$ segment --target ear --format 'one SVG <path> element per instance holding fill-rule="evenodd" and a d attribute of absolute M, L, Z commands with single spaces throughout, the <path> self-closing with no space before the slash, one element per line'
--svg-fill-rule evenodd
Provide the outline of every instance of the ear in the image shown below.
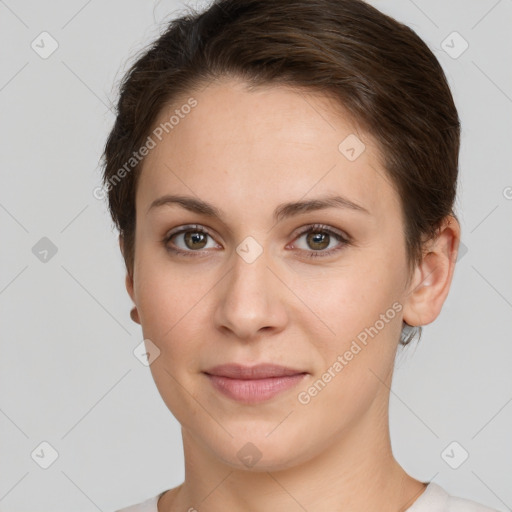
<path fill-rule="evenodd" d="M 449 215 L 444 220 L 437 238 L 427 245 L 424 257 L 415 269 L 414 275 L 405 297 L 403 318 L 410 326 L 419 326 L 431 323 L 438 317 L 449 291 L 456 263 L 460 240 L 460 225 L 455 217 Z"/>
<path fill-rule="evenodd" d="M 125 286 L 128 293 L 133 302 L 135 303 L 134 288 L 133 277 L 127 270 L 125 280 Z M 119 243 L 121 252 L 124 259 L 124 240 L 122 236 L 123 235 L 119 235 Z"/>

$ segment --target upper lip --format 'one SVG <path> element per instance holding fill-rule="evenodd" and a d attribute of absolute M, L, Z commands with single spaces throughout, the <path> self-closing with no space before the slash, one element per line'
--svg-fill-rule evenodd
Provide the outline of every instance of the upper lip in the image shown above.
<path fill-rule="evenodd" d="M 287 376 L 305 373 L 305 371 L 277 365 L 271 364 L 260 364 L 252 366 L 247 366 L 239 364 L 224 364 L 216 366 L 204 371 L 206 374 L 231 378 L 236 379 L 258 379 Z"/>

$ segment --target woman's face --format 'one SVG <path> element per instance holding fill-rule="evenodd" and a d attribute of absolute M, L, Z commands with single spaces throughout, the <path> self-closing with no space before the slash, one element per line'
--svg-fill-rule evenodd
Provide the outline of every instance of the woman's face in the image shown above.
<path fill-rule="evenodd" d="M 334 442 L 386 428 L 388 389 L 406 301 L 407 262 L 399 197 L 388 181 L 372 140 L 358 133 L 324 96 L 298 93 L 283 87 L 267 87 L 249 93 L 242 82 L 224 79 L 192 95 L 198 104 L 188 109 L 186 99 L 161 114 L 154 127 L 176 116 L 171 123 L 150 135 L 156 144 L 146 157 L 137 190 L 134 280 L 126 284 L 136 305 L 148 351 L 160 350 L 150 369 L 163 400 L 182 425 L 184 436 L 195 448 L 234 467 L 259 469 L 284 468 L 312 458 Z M 227 364 L 247 366 L 274 364 L 295 370 L 295 376 L 248 382 L 205 374 L 215 366 Z M 184 198 L 178 202 L 160 200 L 170 195 Z"/>

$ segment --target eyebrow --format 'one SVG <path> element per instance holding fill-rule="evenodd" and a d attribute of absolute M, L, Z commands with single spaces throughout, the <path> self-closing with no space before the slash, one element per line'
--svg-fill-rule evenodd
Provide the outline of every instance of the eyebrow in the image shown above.
<path fill-rule="evenodd" d="M 360 212 L 366 214 L 370 214 L 369 210 L 358 204 L 342 196 L 327 196 L 304 201 L 290 202 L 279 205 L 275 210 L 273 215 L 275 223 L 284 219 L 307 212 L 330 208 L 342 208 Z M 189 211 L 210 217 L 215 217 L 223 220 L 224 212 L 211 204 L 199 199 L 187 196 L 175 195 L 165 195 L 152 202 L 148 209 L 146 215 L 153 209 L 168 205 L 178 204 Z"/>

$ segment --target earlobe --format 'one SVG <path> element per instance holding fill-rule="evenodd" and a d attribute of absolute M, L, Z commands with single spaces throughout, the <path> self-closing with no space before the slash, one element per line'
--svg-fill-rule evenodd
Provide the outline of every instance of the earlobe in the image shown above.
<path fill-rule="evenodd" d="M 141 324 L 137 308 L 135 307 L 133 307 L 130 312 L 130 316 L 132 320 L 136 323 Z"/>
<path fill-rule="evenodd" d="M 426 325 L 434 321 L 439 315 L 449 291 L 454 272 L 460 238 L 460 227 L 458 222 L 453 216 L 449 216 L 444 222 L 437 238 L 427 246 L 424 257 L 415 270 L 414 276 L 404 301 L 404 313 L 403 318 L 410 326 L 419 326 Z"/>

